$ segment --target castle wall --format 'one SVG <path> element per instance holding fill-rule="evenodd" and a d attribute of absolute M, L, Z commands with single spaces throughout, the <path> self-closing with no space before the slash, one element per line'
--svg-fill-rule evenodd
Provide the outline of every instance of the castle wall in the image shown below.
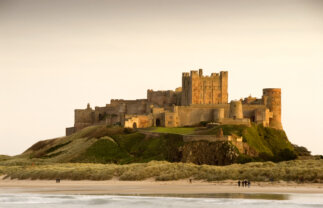
<path fill-rule="evenodd" d="M 224 124 L 239 125 L 243 124 L 244 125 L 250 125 L 250 121 L 255 122 L 259 124 L 263 124 L 265 126 L 269 126 L 269 119 L 271 114 L 267 108 L 263 105 L 244 105 L 240 106 L 239 111 L 239 116 L 234 118 L 230 117 L 230 104 L 217 104 L 213 105 L 203 105 L 181 106 L 177 106 L 178 122 L 178 126 L 185 126 L 198 125 L 201 121 L 218 122 Z M 241 116 L 241 109 L 243 114 Z"/>
<path fill-rule="evenodd" d="M 134 114 L 138 114 L 138 115 L 142 114 L 146 114 L 148 109 L 148 103 L 147 99 L 129 100 L 117 100 L 113 99 L 110 101 L 111 105 L 111 106 L 115 106 L 115 108 L 119 109 L 119 113 Z"/>
<path fill-rule="evenodd" d="M 267 127 L 268 125 L 269 127 L 269 119 L 271 115 L 271 114 L 265 105 L 259 104 L 243 104 L 243 114 L 244 118 L 250 118 L 250 121 L 258 124 L 262 124 Z"/>
<path fill-rule="evenodd" d="M 92 109 L 88 106 L 87 108 L 83 110 L 77 109 L 75 111 L 75 121 L 74 128 L 75 126 L 75 131 L 77 131 L 88 126 L 90 126 L 94 124 L 94 113 Z"/>
<path fill-rule="evenodd" d="M 174 91 L 170 90 L 166 91 L 159 91 L 147 90 L 147 98 L 149 105 L 153 105 L 157 107 L 163 107 L 175 105 L 179 105 L 180 104 L 180 100 L 178 97 L 182 96 L 180 91 Z"/>
<path fill-rule="evenodd" d="M 177 112 L 167 112 L 169 111 L 165 112 L 165 127 L 175 127 L 179 126 L 178 116 Z"/>
<path fill-rule="evenodd" d="M 216 109 L 220 109 L 222 108 L 224 112 L 224 117 L 228 117 L 229 111 L 229 105 L 227 104 L 220 104 L 216 105 L 202 105 L 182 106 L 178 106 L 178 120 L 179 126 L 186 126 L 197 125 L 202 121 L 214 121 L 214 112 Z"/>
<path fill-rule="evenodd" d="M 153 108 L 152 111 L 153 122 L 153 126 L 165 126 L 165 110 L 164 108 L 160 108 L 156 107 L 157 108 Z"/>
<path fill-rule="evenodd" d="M 75 133 L 75 128 L 73 127 L 70 127 L 66 128 L 66 136 L 68 136 L 74 133 Z"/>
<path fill-rule="evenodd" d="M 250 97 L 247 97 L 242 100 L 242 104 L 249 104 L 262 105 L 263 103 L 263 99 L 257 99 L 259 98 L 248 96 Z"/>
<path fill-rule="evenodd" d="M 250 124 L 250 119 L 248 118 L 232 119 L 234 118 L 224 118 L 223 120 L 222 118 L 221 124 L 224 125 L 243 125 L 250 126 L 251 122 Z"/>
<path fill-rule="evenodd" d="M 134 115 L 127 115 L 126 118 L 125 122 L 124 127 L 129 128 L 144 128 L 151 127 L 152 125 L 152 119 L 151 115 L 138 115 L 140 116 Z"/>
<path fill-rule="evenodd" d="M 94 122 L 97 123 L 105 122 L 107 117 L 107 107 L 95 107 L 94 114 Z"/>

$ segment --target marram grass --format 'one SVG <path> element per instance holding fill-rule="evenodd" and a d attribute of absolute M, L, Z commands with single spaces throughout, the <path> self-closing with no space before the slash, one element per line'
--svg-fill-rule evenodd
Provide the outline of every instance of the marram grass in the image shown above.
<path fill-rule="evenodd" d="M 244 164 L 235 164 L 226 166 L 197 165 L 189 163 L 173 163 L 162 161 L 154 161 L 147 163 L 136 163 L 124 165 L 108 164 L 78 163 L 58 163 L 48 164 L 8 165 L 5 166 L 0 164 L 0 175 L 4 175 L 8 178 L 15 179 L 46 179 L 50 180 L 58 178 L 70 180 L 108 180 L 113 177 L 117 177 L 121 180 L 129 180 L 133 181 L 140 180 L 144 180 L 150 178 L 155 178 L 155 180 L 164 181 L 191 178 L 209 181 L 213 181 L 247 179 L 254 181 L 281 181 L 310 182 L 323 183 L 323 160 L 295 160 L 277 163 L 269 162 L 256 162 Z"/>

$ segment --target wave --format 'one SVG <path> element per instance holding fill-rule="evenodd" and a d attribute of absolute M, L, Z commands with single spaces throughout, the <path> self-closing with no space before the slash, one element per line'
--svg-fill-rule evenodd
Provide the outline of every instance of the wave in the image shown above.
<path fill-rule="evenodd" d="M 138 208 L 158 207 L 191 208 L 198 208 L 202 207 L 209 208 L 214 208 L 218 207 L 225 208 L 236 208 L 237 206 L 240 208 L 277 207 L 287 208 L 292 207 L 323 207 L 323 195 L 313 194 L 302 195 L 292 194 L 289 200 L 275 200 L 230 198 L 192 198 L 170 197 L 137 196 L 125 196 L 103 195 L 71 195 L 27 194 L 0 194 L 0 207 L 28 208 L 31 207 L 35 208 L 38 207 L 46 208 L 53 207 L 63 208 L 67 207 L 71 208 L 76 207 L 110 207 L 117 208 L 121 207 Z"/>

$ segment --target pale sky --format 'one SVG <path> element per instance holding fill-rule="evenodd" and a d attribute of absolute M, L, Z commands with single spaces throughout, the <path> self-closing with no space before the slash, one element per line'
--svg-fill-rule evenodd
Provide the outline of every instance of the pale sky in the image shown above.
<path fill-rule="evenodd" d="M 229 71 L 229 99 L 237 99 L 251 95 L 261 97 L 263 88 L 282 88 L 282 118 L 283 126 L 291 142 L 306 147 L 315 154 L 323 154 L 323 95 L 323 1 L 317 0 L 231 0 L 222 1 L 210 0 L 117 0 L 113 1 L 91 0 L 0 0 L 0 148 L 0 154 L 16 155 L 21 153 L 35 142 L 46 139 L 64 136 L 66 127 L 74 126 L 74 108 L 85 108 L 88 101 L 93 106 L 103 106 L 113 98 L 133 99 L 146 97 L 146 89 L 163 90 L 174 89 L 181 86 L 181 72 L 204 68 L 204 75 L 223 70 Z"/>

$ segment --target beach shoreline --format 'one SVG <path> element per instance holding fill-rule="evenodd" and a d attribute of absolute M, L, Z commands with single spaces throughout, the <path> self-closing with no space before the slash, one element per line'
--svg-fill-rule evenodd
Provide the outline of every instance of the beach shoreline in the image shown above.
<path fill-rule="evenodd" d="M 3 179 L 0 179 L 0 194 L 15 193 L 48 194 L 88 195 L 143 195 L 184 194 L 205 194 L 228 193 L 242 193 L 246 194 L 250 193 L 285 194 L 323 194 L 323 183 L 302 183 L 302 184 L 291 182 L 251 182 L 251 187 L 238 187 L 237 181 L 231 181 L 231 180 L 215 182 L 196 181 L 189 182 L 189 180 L 165 181 L 156 181 L 152 179 L 141 181 L 121 181 L 117 179 L 102 181 L 95 181 L 83 180 L 79 181 L 63 180 L 59 183 L 56 183 L 55 180 L 17 180 Z"/>

